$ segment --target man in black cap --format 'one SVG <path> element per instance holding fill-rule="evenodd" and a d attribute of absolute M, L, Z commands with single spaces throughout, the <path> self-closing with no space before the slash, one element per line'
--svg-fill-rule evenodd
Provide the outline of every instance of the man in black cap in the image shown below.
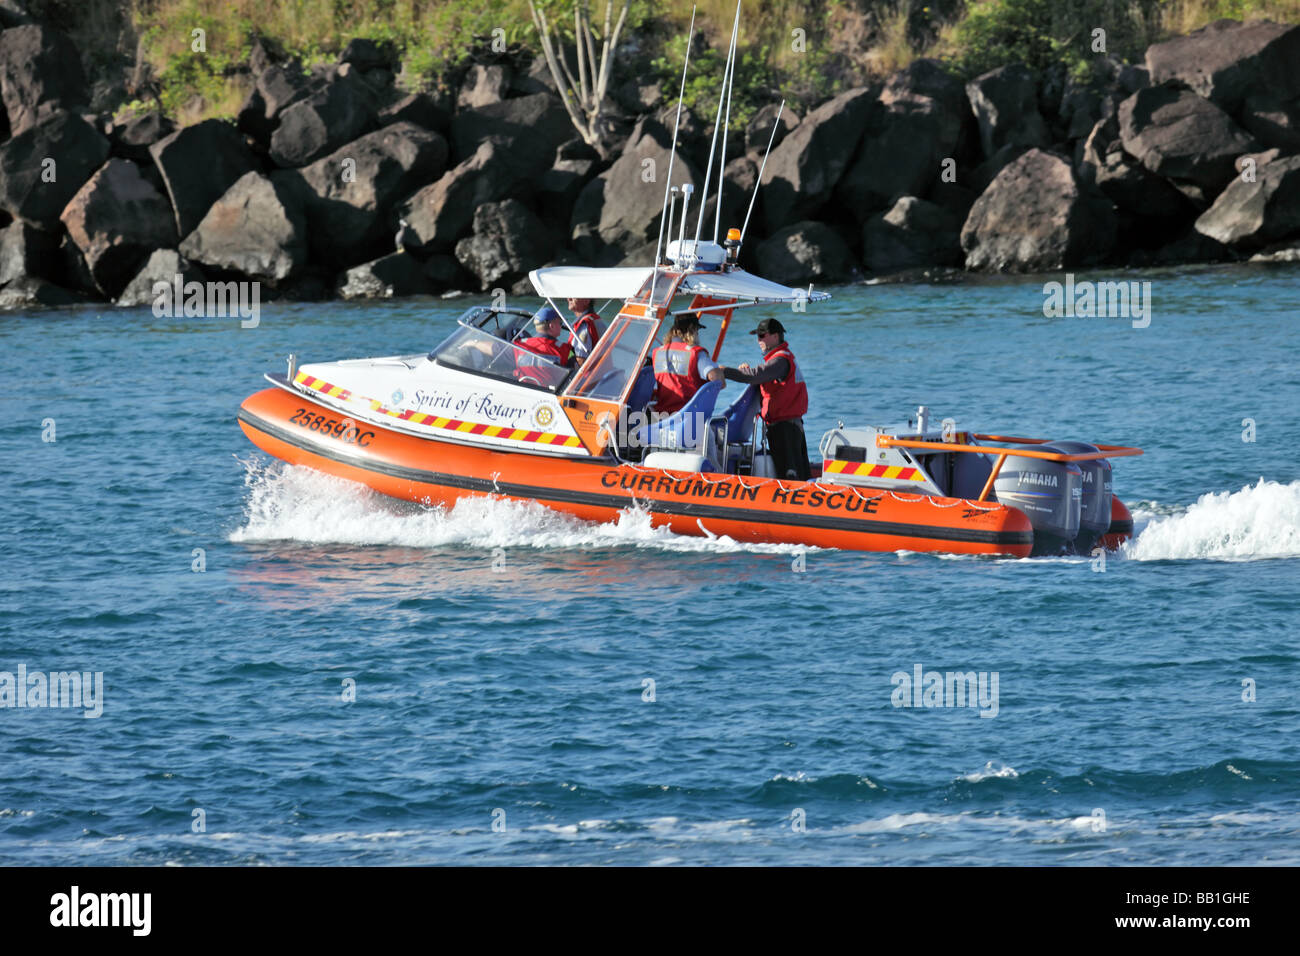
<path fill-rule="evenodd" d="M 765 318 L 751 331 L 764 355 L 764 364 L 756 370 L 745 363 L 737 368 L 722 367 L 725 379 L 759 386 L 762 399 L 760 414 L 767 426 L 768 443 L 777 477 L 809 480 L 811 476 L 802 418 L 807 410 L 807 388 L 792 351 L 785 340 L 785 329 L 777 319 Z"/>

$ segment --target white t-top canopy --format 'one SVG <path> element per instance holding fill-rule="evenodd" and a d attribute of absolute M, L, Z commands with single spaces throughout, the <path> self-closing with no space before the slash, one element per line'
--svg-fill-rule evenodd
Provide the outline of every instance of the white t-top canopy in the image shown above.
<path fill-rule="evenodd" d="M 820 301 L 829 298 L 829 294 L 822 292 L 809 292 L 803 289 L 793 289 L 737 269 L 729 272 L 698 272 L 687 276 L 679 288 L 682 293 L 706 295 L 722 299 L 751 300 L 773 302 L 791 302 L 801 299 Z"/>
<path fill-rule="evenodd" d="M 650 267 L 614 267 L 608 268 L 565 266 L 558 266 L 534 270 L 528 274 L 531 282 L 540 295 L 557 299 L 578 298 L 601 298 L 626 299 L 635 295 L 654 270 Z"/>
<path fill-rule="evenodd" d="M 579 298 L 600 298 L 627 299 L 638 293 L 653 271 L 651 267 L 616 267 L 610 268 L 558 266 L 534 270 L 528 275 L 539 295 L 556 299 Z M 688 275 L 679 288 L 679 293 L 706 295 L 721 299 L 751 300 L 757 302 L 793 302 L 797 300 L 820 301 L 830 298 L 828 293 L 794 289 L 756 276 L 739 269 L 726 272 L 699 272 Z"/>

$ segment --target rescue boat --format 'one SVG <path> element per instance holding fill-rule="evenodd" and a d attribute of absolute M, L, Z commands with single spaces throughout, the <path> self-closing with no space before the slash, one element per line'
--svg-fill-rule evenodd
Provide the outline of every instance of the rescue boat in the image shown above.
<path fill-rule="evenodd" d="M 682 100 L 680 95 L 653 266 L 612 268 L 552 267 L 531 271 L 532 286 L 552 305 L 569 298 L 623 302 L 608 327 L 590 350 L 568 329 L 581 358 L 572 368 L 524 344 L 531 314 L 502 306 L 467 309 L 446 339 L 429 353 L 298 365 L 291 355 L 287 374 L 267 374 L 270 385 L 242 402 L 238 423 L 251 441 L 272 457 L 361 483 L 395 498 L 446 507 L 470 495 L 536 502 L 590 521 L 607 522 L 633 507 L 677 533 L 840 549 L 1026 556 L 1114 548 L 1132 532 L 1132 518 L 1111 487 L 1109 459 L 1142 453 L 1138 448 L 957 431 L 951 418 L 937 424 L 924 405 L 906 422 L 879 426 L 837 424 L 822 436 L 807 482 L 776 475 L 757 417 L 761 393 L 752 384 L 724 408 L 717 408 L 721 383 L 707 382 L 672 416 L 652 414 L 655 379 L 649 356 L 665 325 L 684 315 L 714 315 L 721 322 L 712 357 L 716 362 L 735 310 L 756 306 L 783 307 L 795 316 L 830 295 L 771 282 L 740 269 L 736 259 L 754 206 L 752 196 L 743 227 L 717 242 L 723 205 L 718 195 L 712 241 L 700 238 L 725 99 L 729 106 L 740 11 L 738 4 L 694 239 L 685 238 L 692 185 L 671 186 Z M 664 245 L 682 198 L 679 238 Z M 718 179 L 726 162 L 723 136 Z M 684 92 L 691 38 L 681 80 Z"/>
<path fill-rule="evenodd" d="M 837 424 L 822 436 L 809 482 L 777 477 L 756 422 L 760 391 L 751 384 L 725 408 L 717 407 L 721 383 L 706 383 L 682 410 L 659 420 L 649 411 L 655 381 L 648 359 L 664 324 L 685 313 L 721 315 L 715 360 L 736 308 L 764 304 L 800 309 L 829 295 L 781 286 L 737 268 L 725 247 L 681 240 L 669 245 L 669 268 L 547 268 L 529 274 L 534 286 L 546 299 L 627 297 L 595 347 L 572 370 L 520 344 L 532 320 L 529 311 L 484 306 L 468 309 L 445 340 L 429 353 L 290 366 L 242 404 L 238 422 L 253 444 L 281 460 L 359 482 L 392 497 L 445 507 L 468 495 L 533 501 L 587 520 L 609 522 L 628 508 L 640 508 L 677 533 L 843 549 L 1025 556 L 1116 547 L 1132 530 L 1131 516 L 1111 489 L 1109 459 L 1139 453 L 1140 449 L 958 431 L 951 419 L 936 423 L 926 407 L 902 424 L 878 426 Z"/>

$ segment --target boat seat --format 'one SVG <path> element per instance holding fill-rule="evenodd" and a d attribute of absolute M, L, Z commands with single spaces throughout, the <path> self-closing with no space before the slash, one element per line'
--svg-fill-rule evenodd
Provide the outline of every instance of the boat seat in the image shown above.
<path fill-rule="evenodd" d="M 629 395 L 627 406 L 630 410 L 641 411 L 653 398 L 656 383 L 652 366 L 648 364 L 643 366 Z"/>
<path fill-rule="evenodd" d="M 705 429 L 694 427 L 696 422 L 706 422 L 711 417 L 723 382 L 706 381 L 685 406 L 675 413 L 654 423 L 637 429 L 632 436 L 633 443 L 640 447 L 670 448 L 674 449 L 697 448 L 703 443 Z"/>
<path fill-rule="evenodd" d="M 721 415 L 727 420 L 728 441 L 732 443 L 743 443 L 748 441 L 753 433 L 754 423 L 761 401 L 761 395 L 758 385 L 750 384 L 741 394 Z"/>

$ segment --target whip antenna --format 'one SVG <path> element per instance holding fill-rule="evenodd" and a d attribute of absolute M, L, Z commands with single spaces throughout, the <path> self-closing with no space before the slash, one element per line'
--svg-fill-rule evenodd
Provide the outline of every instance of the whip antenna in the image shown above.
<path fill-rule="evenodd" d="M 719 182 L 717 202 L 715 209 L 715 227 L 713 241 L 717 244 L 720 227 L 722 199 L 725 186 L 726 140 L 729 124 L 731 100 L 734 89 L 734 78 L 736 61 L 738 57 L 738 52 L 733 55 L 729 76 L 726 80 L 727 90 L 727 101 L 726 114 L 723 125 L 723 133 L 719 164 Z M 740 10 L 740 0 L 738 0 L 736 18 L 733 28 L 733 35 L 732 42 L 733 50 L 737 50 L 738 36 L 738 26 Z"/>
<path fill-rule="evenodd" d="M 659 233 L 657 244 L 649 299 L 647 303 L 648 308 L 653 306 L 654 294 L 659 269 L 660 251 L 663 241 L 664 230 L 668 208 L 669 192 L 671 187 L 673 166 L 675 158 L 684 90 L 693 36 L 693 26 L 697 8 L 693 7 L 687 43 L 675 122 L 669 168 L 665 188 L 665 193 Z"/>
<path fill-rule="evenodd" d="M 765 165 L 771 150 L 784 106 L 784 100 L 782 100 L 773 127 L 761 166 L 741 232 L 741 241 L 743 242 L 758 190 L 761 185 Z"/>
<path fill-rule="evenodd" d="M 704 185 L 697 222 L 695 238 L 695 254 L 698 258 L 698 245 L 713 166 L 719 131 L 722 121 L 724 100 L 728 102 L 729 112 L 728 78 L 731 74 L 737 39 L 741 0 L 738 0 L 732 34 L 720 92 L 717 112 Z M 718 201 L 719 207 L 721 202 L 721 175 Z"/>

